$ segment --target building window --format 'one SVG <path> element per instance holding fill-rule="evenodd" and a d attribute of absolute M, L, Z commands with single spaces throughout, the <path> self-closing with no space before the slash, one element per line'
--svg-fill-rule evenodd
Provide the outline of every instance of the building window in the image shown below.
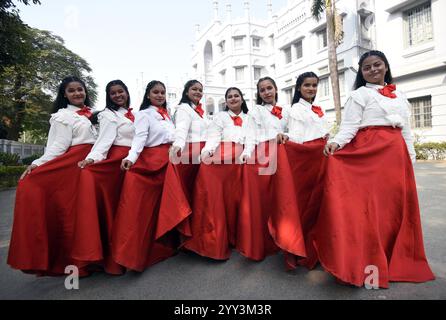
<path fill-rule="evenodd" d="M 169 101 L 176 100 L 177 96 L 176 97 L 176 93 L 168 93 L 168 97 Z"/>
<path fill-rule="evenodd" d="M 252 38 L 252 44 L 253 48 L 260 48 L 260 38 Z"/>
<path fill-rule="evenodd" d="M 328 44 L 327 39 L 327 29 L 325 28 L 322 30 L 317 32 L 318 42 L 318 49 L 320 50 L 326 48 Z"/>
<path fill-rule="evenodd" d="M 214 115 L 215 111 L 215 106 L 214 99 L 210 97 L 206 99 L 206 108 L 207 114 L 211 116 Z"/>
<path fill-rule="evenodd" d="M 293 98 L 293 90 L 292 88 L 288 88 L 288 89 L 283 90 L 285 96 L 286 102 L 289 105 L 291 105 Z"/>
<path fill-rule="evenodd" d="M 422 5 L 416 7 L 404 12 L 404 23 L 405 27 L 406 47 L 410 47 L 422 44 L 433 40 L 433 32 L 431 10 L 431 3 L 429 2 Z"/>
<path fill-rule="evenodd" d="M 235 49 L 239 49 L 243 48 L 244 44 L 244 37 L 234 37 L 234 47 Z"/>
<path fill-rule="evenodd" d="M 254 67 L 254 80 L 259 80 L 261 78 L 262 74 L 262 68 L 260 67 Z"/>
<path fill-rule="evenodd" d="M 427 97 L 418 98 L 412 99 L 408 99 L 412 106 L 412 128 L 432 128 L 432 112 L 431 97 L 429 96 Z"/>
<path fill-rule="evenodd" d="M 303 56 L 303 50 L 302 41 L 299 41 L 295 44 L 294 44 L 296 52 L 296 57 L 297 59 L 301 59 Z"/>
<path fill-rule="evenodd" d="M 235 79 L 237 82 L 242 81 L 244 81 L 244 71 L 245 67 L 235 67 Z"/>
<path fill-rule="evenodd" d="M 219 111 L 224 111 L 226 107 L 226 104 L 225 99 L 221 99 L 219 102 L 218 109 L 219 107 Z"/>
<path fill-rule="evenodd" d="M 226 83 L 226 69 L 221 71 L 220 72 L 220 79 L 222 84 L 225 85 Z"/>
<path fill-rule="evenodd" d="M 320 79 L 318 93 L 319 93 L 321 97 L 328 97 L 330 93 L 329 86 L 329 78 L 327 77 Z"/>
<path fill-rule="evenodd" d="M 221 41 L 218 45 L 220 52 L 220 54 L 224 55 L 225 53 L 225 41 L 223 41 L 225 40 Z"/>
<path fill-rule="evenodd" d="M 341 95 L 345 93 L 345 72 L 340 72 L 342 73 L 338 73 L 339 84 L 340 92 Z"/>
<path fill-rule="evenodd" d="M 285 58 L 285 64 L 287 64 L 291 63 L 292 59 L 292 55 L 291 46 L 289 47 L 283 49 L 283 50 Z"/>

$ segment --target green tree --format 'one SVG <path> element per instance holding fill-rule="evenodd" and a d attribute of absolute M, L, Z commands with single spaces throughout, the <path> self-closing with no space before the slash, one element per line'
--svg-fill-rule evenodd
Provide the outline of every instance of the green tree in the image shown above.
<path fill-rule="evenodd" d="M 312 9 L 312 15 L 318 22 L 321 18 L 321 14 L 325 11 L 327 27 L 327 37 L 328 53 L 330 76 L 332 86 L 336 117 L 336 121 L 338 125 L 340 124 L 342 119 L 341 110 L 340 89 L 339 85 L 338 68 L 336 48 L 342 40 L 343 36 L 342 25 L 342 19 L 336 12 L 335 0 L 313 0 Z"/>
<path fill-rule="evenodd" d="M 0 73 L 6 66 L 18 63 L 24 59 L 26 49 L 23 45 L 22 39 L 26 36 L 24 33 L 26 27 L 19 17 L 19 12 L 12 0 L 0 0 L 0 44 L 1 42 L 0 51 Z M 40 4 L 40 0 L 17 0 L 25 5 L 29 5 L 31 2 L 35 4 Z"/>
<path fill-rule="evenodd" d="M 1 104 L 0 120 L 7 132 L 7 139 L 18 140 L 21 133 L 25 130 L 40 136 L 48 131 L 48 120 L 59 83 L 65 76 L 72 75 L 77 76 L 85 80 L 93 103 L 97 98 L 96 85 L 90 74 L 92 70 L 85 60 L 65 47 L 63 39 L 49 32 L 24 26 L 22 41 L 22 47 L 24 55 L 20 62 L 5 67 L 0 73 L 0 106 Z"/>

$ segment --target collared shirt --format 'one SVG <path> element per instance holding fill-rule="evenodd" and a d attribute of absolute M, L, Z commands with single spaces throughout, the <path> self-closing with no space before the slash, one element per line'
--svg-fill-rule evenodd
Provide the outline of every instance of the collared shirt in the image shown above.
<path fill-rule="evenodd" d="M 50 128 L 48 136 L 47 144 L 44 155 L 31 163 L 38 166 L 39 166 L 58 157 L 63 154 L 72 146 L 84 144 L 94 144 L 97 134 L 96 130 L 89 119 L 82 115 L 75 113 L 81 109 L 72 105 L 68 105 L 67 108 L 61 109 L 56 113 L 51 115 L 50 122 Z"/>
<path fill-rule="evenodd" d="M 302 143 L 325 137 L 329 132 L 329 125 L 325 116 L 320 117 L 312 111 L 312 104 L 301 98 L 298 103 L 294 104 L 289 110 L 288 108 L 285 115 L 288 131 L 288 135 L 291 141 L 298 143 Z"/>
<path fill-rule="evenodd" d="M 342 121 L 339 132 L 330 142 L 335 142 L 342 148 L 354 138 L 360 129 L 371 126 L 389 126 L 402 128 L 402 134 L 407 146 L 409 154 L 413 162 L 415 162 L 416 156 L 413 143 L 413 138 L 411 134 L 410 121 L 411 112 L 409 103 L 406 97 L 402 92 L 397 90 L 394 93 L 398 96 L 392 99 L 382 95 L 377 91 L 384 86 L 367 83 L 366 86 L 361 87 L 351 93 L 350 97 L 346 103 Z"/>
<path fill-rule="evenodd" d="M 222 142 L 232 142 L 244 145 L 247 133 L 248 121 L 249 115 L 242 112 L 238 115 L 237 115 L 230 110 L 220 112 L 214 117 L 213 121 L 209 124 L 208 131 L 208 139 L 205 146 L 203 150 L 206 151 L 214 152 L 220 144 Z M 236 117 L 236 116 L 240 117 L 243 121 L 241 127 L 235 125 L 233 119 L 230 117 Z"/>
<path fill-rule="evenodd" d="M 138 112 L 135 115 L 135 134 L 129 154 L 125 159 L 135 163 L 137 160 L 144 147 L 155 147 L 164 144 L 169 144 L 174 141 L 175 133 L 175 128 L 171 119 L 164 119 L 155 106 L 150 106 L 149 108 Z"/>
<path fill-rule="evenodd" d="M 247 133 L 245 148 L 243 154 L 244 155 L 250 156 L 254 150 L 256 145 L 260 143 L 275 139 L 276 139 L 278 134 L 282 134 L 285 132 L 286 124 L 286 118 L 284 117 L 280 119 L 272 114 L 273 105 L 257 105 L 250 109 L 249 113 Z"/>
<path fill-rule="evenodd" d="M 97 162 L 101 161 L 107 158 L 108 152 L 112 145 L 130 147 L 131 145 L 134 134 L 134 126 L 132 121 L 125 116 L 128 110 L 124 108 L 120 108 L 116 111 L 113 111 L 107 108 L 98 114 L 99 130 L 99 136 L 91 151 L 87 156 L 86 159 L 91 159 Z"/>
<path fill-rule="evenodd" d="M 175 128 L 176 126 L 175 141 L 172 146 L 181 148 L 182 151 L 187 143 L 198 142 L 203 142 L 207 140 L 207 133 L 208 121 L 205 119 L 200 117 L 198 113 L 195 110 L 195 105 L 190 106 L 188 103 L 184 103 L 179 105 L 175 113 L 174 118 Z"/>

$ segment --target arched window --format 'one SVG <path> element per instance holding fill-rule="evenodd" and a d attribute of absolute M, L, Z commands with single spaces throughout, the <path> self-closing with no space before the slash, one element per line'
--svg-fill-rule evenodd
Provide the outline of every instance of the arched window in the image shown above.
<path fill-rule="evenodd" d="M 204 59 L 205 73 L 207 74 L 211 72 L 212 70 L 213 58 L 213 54 L 212 43 L 209 41 L 207 41 L 204 50 Z"/>
<path fill-rule="evenodd" d="M 224 98 L 223 98 L 221 99 L 220 100 L 218 105 L 219 107 L 219 111 L 224 111 L 226 107 L 226 103 Z"/>
<path fill-rule="evenodd" d="M 210 97 L 206 99 L 206 110 L 209 116 L 210 114 L 210 116 L 214 115 L 215 111 L 215 103 L 213 98 L 211 97 Z"/>

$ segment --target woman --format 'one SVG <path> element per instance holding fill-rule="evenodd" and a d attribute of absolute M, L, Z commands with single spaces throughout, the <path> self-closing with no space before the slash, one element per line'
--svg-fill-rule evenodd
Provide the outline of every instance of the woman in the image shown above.
<path fill-rule="evenodd" d="M 143 101 L 139 111 L 135 116 L 135 136 L 132 142 L 132 146 L 126 158 L 122 160 L 121 169 L 126 171 L 122 190 L 113 230 L 112 247 L 114 261 L 131 270 L 141 272 L 148 267 L 175 254 L 175 243 L 172 238 L 164 239 L 166 241 L 155 241 L 156 226 L 166 170 L 169 162 L 168 152 L 175 135 L 175 127 L 167 110 L 165 85 L 159 81 L 151 81 L 147 86 Z"/>
<path fill-rule="evenodd" d="M 243 169 L 243 192 L 237 226 L 237 238 L 236 249 L 243 255 L 254 260 L 263 260 L 266 256 L 276 253 L 279 249 L 299 257 L 305 256 L 305 249 L 298 210 L 294 193 L 294 186 L 286 153 L 283 145 L 289 138 L 284 134 L 285 124 L 284 114 L 281 107 L 277 106 L 278 94 L 277 85 L 272 78 L 267 77 L 259 80 L 257 87 L 257 104 L 249 113 L 246 145 L 241 158 L 246 164 Z"/>
<path fill-rule="evenodd" d="M 130 107 L 130 97 L 127 86 L 120 80 L 115 80 L 108 83 L 106 87 L 106 108 L 97 115 L 99 123 L 99 136 L 90 153 L 78 165 L 82 170 L 80 177 L 76 203 L 76 225 L 72 257 L 77 261 L 77 265 L 82 267 L 91 266 L 92 271 L 97 266 L 103 268 L 107 273 L 118 275 L 123 273 L 124 269 L 113 261 L 111 253 L 111 239 L 114 220 L 119 202 L 124 174 L 120 169 L 122 159 L 128 154 L 134 134 L 134 116 Z"/>
<path fill-rule="evenodd" d="M 191 236 L 190 219 L 193 189 L 195 184 L 195 179 L 200 165 L 200 154 L 207 138 L 207 129 L 208 123 L 204 116 L 204 111 L 200 102 L 203 96 L 203 86 L 198 80 L 190 80 L 185 85 L 179 105 L 174 115 L 175 131 L 175 140 L 169 150 L 169 158 L 172 163 L 167 170 L 157 229 L 157 239 L 165 235 L 170 231 L 176 228 L 182 236 Z"/>
<path fill-rule="evenodd" d="M 325 154 L 329 156 L 325 181 L 324 195 L 318 220 L 315 229 L 314 242 L 321 265 L 341 282 L 361 287 L 371 275 L 368 270 L 375 270 L 374 275 L 380 282 L 368 284 L 377 287 L 387 288 L 390 281 L 424 282 L 435 278 L 428 264 L 424 250 L 417 194 L 412 162 L 416 160 L 410 126 L 410 106 L 404 94 L 394 85 L 388 60 L 381 51 L 369 51 L 360 58 L 355 88 L 345 106 L 345 115 L 338 134 L 325 147 Z"/>
<path fill-rule="evenodd" d="M 290 140 L 285 146 L 293 177 L 297 202 L 301 216 L 301 220 L 306 246 L 307 258 L 295 262 L 292 256 L 288 255 L 287 260 L 288 266 L 291 268 L 297 267 L 297 263 L 305 265 L 310 268 L 314 267 L 317 261 L 316 254 L 312 244 L 311 232 L 317 219 L 322 192 L 324 173 L 326 162 L 326 158 L 322 153 L 326 144 L 326 140 L 329 136 L 328 123 L 324 112 L 321 107 L 313 105 L 316 98 L 319 81 L 318 76 L 312 72 L 306 72 L 298 76 L 296 81 L 294 98 L 292 102 L 292 106 L 286 115 L 287 134 Z"/>
<path fill-rule="evenodd" d="M 90 120 L 91 115 L 89 95 L 84 82 L 76 77 L 66 77 L 60 84 L 54 105 L 47 145 L 44 155 L 32 163 L 23 174 L 17 188 L 13 227 L 8 258 L 8 264 L 13 268 L 39 275 L 64 275 L 66 266 L 72 265 L 73 261 L 70 256 L 75 222 L 74 197 L 78 189 L 79 171 L 76 166 L 77 162 L 85 158 L 95 141 L 96 132 Z M 84 270 L 80 270 L 80 274 L 84 274 Z"/>
<path fill-rule="evenodd" d="M 185 242 L 184 247 L 201 255 L 215 259 L 224 260 L 230 258 L 230 247 L 234 247 L 236 242 L 236 232 L 237 218 L 242 194 L 242 166 L 237 162 L 242 152 L 246 137 L 246 131 L 248 120 L 248 109 L 242 93 L 238 88 L 232 87 L 225 92 L 226 109 L 215 116 L 208 129 L 208 140 L 201 153 L 202 161 L 196 180 L 193 197 L 192 237 Z"/>

